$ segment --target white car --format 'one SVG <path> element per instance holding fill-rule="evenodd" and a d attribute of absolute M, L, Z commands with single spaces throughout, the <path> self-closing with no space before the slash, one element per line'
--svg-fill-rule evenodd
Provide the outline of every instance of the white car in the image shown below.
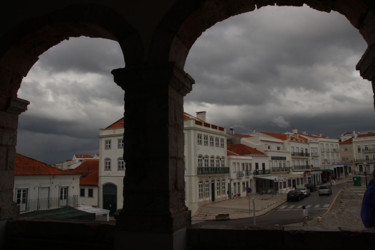
<path fill-rule="evenodd" d="M 320 186 L 318 191 L 319 195 L 319 196 L 324 195 L 331 195 L 332 193 L 332 189 L 328 186 Z"/>

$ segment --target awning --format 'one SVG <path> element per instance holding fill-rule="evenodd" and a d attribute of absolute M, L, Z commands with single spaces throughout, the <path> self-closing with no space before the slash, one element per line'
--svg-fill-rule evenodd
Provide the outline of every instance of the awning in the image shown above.
<path fill-rule="evenodd" d="M 271 180 L 269 181 L 279 182 L 286 181 L 289 179 L 285 176 L 276 176 L 272 175 L 270 176 L 254 176 L 254 178 L 260 179 Z"/>

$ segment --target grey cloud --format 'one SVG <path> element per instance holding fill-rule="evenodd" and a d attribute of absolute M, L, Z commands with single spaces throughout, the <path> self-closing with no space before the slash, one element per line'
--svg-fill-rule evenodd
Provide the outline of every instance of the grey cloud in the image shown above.
<path fill-rule="evenodd" d="M 70 38 L 74 42 L 68 41 L 64 41 L 44 53 L 40 58 L 40 66 L 45 69 L 53 73 L 70 71 L 86 73 L 91 72 L 103 74 L 110 74 L 111 70 L 125 66 L 123 56 L 119 44 L 113 41 L 104 39 L 95 39 L 84 37 L 79 38 Z"/>

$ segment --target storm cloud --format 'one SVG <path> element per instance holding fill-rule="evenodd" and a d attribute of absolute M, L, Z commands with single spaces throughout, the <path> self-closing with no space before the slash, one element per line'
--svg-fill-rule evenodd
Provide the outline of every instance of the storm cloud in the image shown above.
<path fill-rule="evenodd" d="M 198 111 L 206 110 L 208 122 L 222 126 L 234 128 L 236 132 L 247 133 L 254 129 L 272 132 L 285 132 L 295 128 L 313 134 L 322 134 L 334 138 L 346 131 L 360 131 L 365 132 L 375 130 L 375 117 L 373 109 L 371 84 L 360 77 L 355 67 L 366 49 L 366 44 L 358 31 L 339 13 L 322 13 L 306 7 L 299 8 L 289 7 L 266 7 L 222 21 L 202 34 L 193 46 L 187 59 L 185 69 L 196 81 L 192 92 L 185 97 L 184 111 L 193 114 Z M 125 66 L 122 50 L 116 42 L 104 39 L 72 38 L 52 48 L 42 55 L 24 80 L 18 96 L 31 102 L 27 111 L 20 116 L 17 151 L 31 157 L 50 163 L 54 163 L 71 158 L 74 153 L 83 153 L 94 154 L 98 152 L 98 139 L 99 129 L 106 127 L 123 116 L 123 91 L 114 83 L 110 70 Z"/>

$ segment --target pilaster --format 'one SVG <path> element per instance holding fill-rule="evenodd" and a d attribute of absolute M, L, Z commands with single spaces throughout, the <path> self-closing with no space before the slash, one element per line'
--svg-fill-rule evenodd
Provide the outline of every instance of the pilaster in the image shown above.
<path fill-rule="evenodd" d="M 18 216 L 18 209 L 16 205 L 13 201 L 14 175 L 14 167 L 16 150 L 18 119 L 19 114 L 25 111 L 29 102 L 18 98 L 3 98 L 1 102 L 5 104 L 3 110 L 0 111 L 0 221 Z"/>

